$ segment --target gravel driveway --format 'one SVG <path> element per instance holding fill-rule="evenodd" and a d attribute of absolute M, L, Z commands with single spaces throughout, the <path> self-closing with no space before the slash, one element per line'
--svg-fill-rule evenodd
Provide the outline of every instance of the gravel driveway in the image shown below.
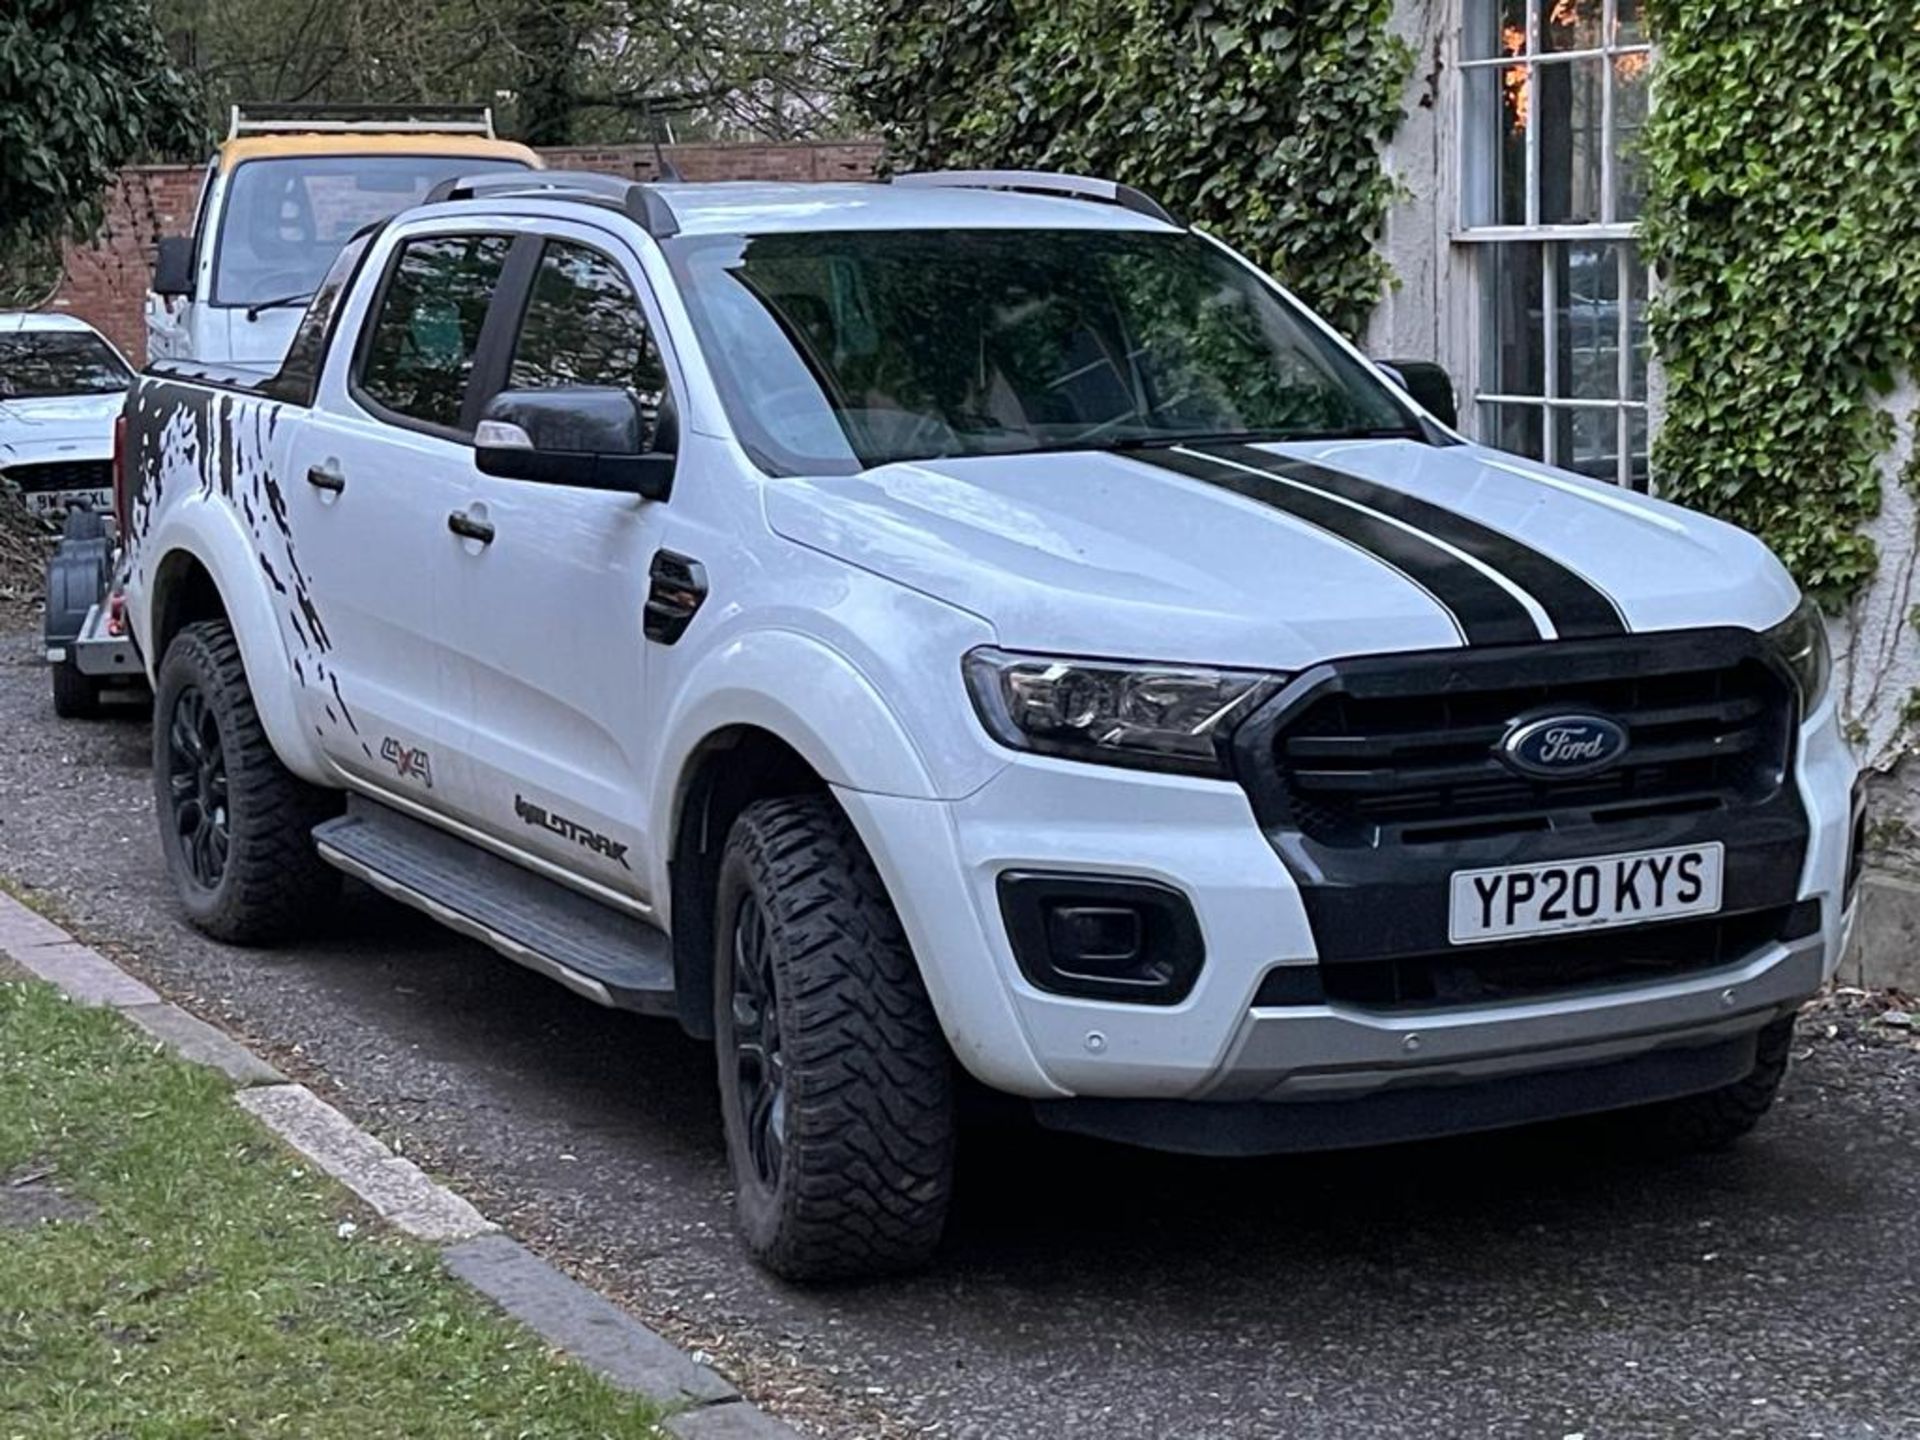
<path fill-rule="evenodd" d="M 1813 1016 L 1781 1106 L 1757 1136 L 1730 1154 L 1662 1164 L 1599 1148 L 1579 1129 L 1286 1161 L 1227 1163 L 1170 1159 L 1012 1129 L 970 1136 L 951 1238 L 937 1267 L 913 1281 L 809 1294 L 774 1285 L 744 1263 L 728 1235 L 727 1190 L 708 1054 L 668 1025 L 603 1012 L 365 892 L 353 891 L 328 929 L 289 951 L 243 953 L 201 940 L 175 917 L 151 831 L 143 717 L 58 723 L 27 636 L 0 637 L 0 874 L 40 891 L 74 927 L 179 1001 L 253 1042 L 391 1142 L 450 1178 L 523 1239 L 719 1363 L 768 1406 L 825 1435 L 1188 1440 L 1199 1437 L 1920 1437 L 1920 1047 L 1847 1014 Z"/>

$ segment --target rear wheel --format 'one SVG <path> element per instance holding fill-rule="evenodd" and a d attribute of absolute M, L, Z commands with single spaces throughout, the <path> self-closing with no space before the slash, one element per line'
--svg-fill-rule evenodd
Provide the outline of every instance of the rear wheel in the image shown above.
<path fill-rule="evenodd" d="M 751 804 L 734 824 L 720 867 L 716 917 L 715 1014 L 720 1087 L 739 1229 L 755 1260 L 782 1277 L 800 1281 L 857 1278 L 914 1268 L 930 1258 L 943 1228 L 952 1185 L 955 1122 L 952 1062 L 909 946 L 873 864 L 838 807 L 823 795 Z"/>
<path fill-rule="evenodd" d="M 90 719 L 99 716 L 102 684 L 98 678 L 86 675 L 70 659 L 50 665 L 53 705 L 56 716 L 68 719 Z"/>
<path fill-rule="evenodd" d="M 163 851 L 179 897 L 192 923 L 216 939 L 243 944 L 272 942 L 296 934 L 339 889 L 339 874 L 319 860 L 311 839 L 312 827 L 339 810 L 338 796 L 292 776 L 272 750 L 253 703 L 236 643 L 225 621 L 207 621 L 185 626 L 170 644 L 160 668 L 153 719 L 153 769 Z"/>

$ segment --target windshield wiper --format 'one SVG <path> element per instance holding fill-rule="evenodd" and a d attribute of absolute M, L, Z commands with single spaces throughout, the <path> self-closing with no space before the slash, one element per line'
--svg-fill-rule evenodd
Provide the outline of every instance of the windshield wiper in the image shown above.
<path fill-rule="evenodd" d="M 297 304 L 304 304 L 312 299 L 314 291 L 301 293 L 258 302 L 247 307 L 246 316 L 249 321 L 257 320 L 262 311 L 291 306 Z"/>

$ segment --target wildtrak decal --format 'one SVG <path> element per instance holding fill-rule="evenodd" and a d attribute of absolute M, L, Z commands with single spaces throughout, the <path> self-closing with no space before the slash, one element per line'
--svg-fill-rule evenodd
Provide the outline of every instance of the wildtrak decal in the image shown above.
<path fill-rule="evenodd" d="M 403 780 L 414 779 L 420 781 L 430 791 L 433 787 L 430 754 L 424 747 L 406 745 L 394 737 L 386 735 L 381 742 L 381 756 L 394 770 L 398 778 Z"/>
<path fill-rule="evenodd" d="M 561 836 L 620 864 L 623 869 L 630 869 L 626 857 L 627 846 L 576 822 L 554 814 L 516 793 L 514 801 L 515 812 L 524 823 Z"/>

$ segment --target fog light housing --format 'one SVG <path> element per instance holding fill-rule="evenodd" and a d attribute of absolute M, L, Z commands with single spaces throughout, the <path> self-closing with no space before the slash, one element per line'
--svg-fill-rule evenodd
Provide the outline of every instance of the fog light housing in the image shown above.
<path fill-rule="evenodd" d="M 999 897 L 1012 948 L 1025 978 L 1037 988 L 1054 994 L 1162 1005 L 1176 1004 L 1190 992 L 1204 962 L 1204 946 L 1191 905 L 1180 891 L 1158 883 L 1118 877 L 1008 872 L 999 877 Z"/>

